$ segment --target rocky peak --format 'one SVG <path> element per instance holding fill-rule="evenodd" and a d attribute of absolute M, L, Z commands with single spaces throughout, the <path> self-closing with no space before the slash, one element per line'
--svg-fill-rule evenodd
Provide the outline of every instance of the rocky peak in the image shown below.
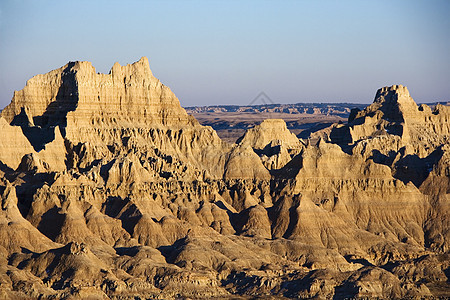
<path fill-rule="evenodd" d="M 393 86 L 380 88 L 376 94 L 374 102 L 363 110 L 354 109 L 350 114 L 348 124 L 340 124 L 334 127 L 329 135 L 332 142 L 342 145 L 354 144 L 360 141 L 375 138 L 388 138 L 394 136 L 400 137 L 400 141 L 399 147 L 410 145 L 420 157 L 428 156 L 434 148 L 447 141 L 450 110 L 446 106 L 438 105 L 433 110 L 428 106 L 423 104 L 418 106 L 410 95 L 408 90 L 405 86 L 399 85 L 393 85 Z"/>
<path fill-rule="evenodd" d="M 302 150 L 303 145 L 297 137 L 296 135 L 289 131 L 284 120 L 280 119 L 266 119 L 260 124 L 248 130 L 237 142 L 242 146 L 251 147 L 260 157 L 265 167 L 270 170 L 273 169 L 278 169 L 284 166 L 287 162 L 291 160 L 291 156 L 298 154 Z"/>
<path fill-rule="evenodd" d="M 374 103 L 381 103 L 385 114 L 387 117 L 391 117 L 394 119 L 399 115 L 403 115 L 403 118 L 414 117 L 418 110 L 418 108 L 415 102 L 410 95 L 407 87 L 400 85 L 394 85 L 390 87 L 385 87 L 377 91 L 376 97 Z M 393 113 L 392 115 L 389 113 Z"/>
<path fill-rule="evenodd" d="M 124 66 L 115 63 L 109 74 L 98 74 L 89 62 L 71 62 L 59 69 L 32 78 L 0 117 L 0 298 L 143 298 L 237 298 L 241 297 L 340 298 L 436 298 L 448 291 L 449 249 L 449 162 L 450 110 L 440 105 L 433 110 L 426 106 L 416 107 L 405 88 L 398 86 L 380 89 L 374 102 L 349 124 L 336 124 L 326 130 L 346 135 L 337 146 L 323 139 L 303 145 L 281 120 L 267 120 L 251 129 L 234 145 L 223 143 L 211 127 L 201 126 L 187 115 L 172 92 L 151 74 L 146 57 L 133 64 Z M 432 295 L 425 284 L 438 291 Z M 390 113 L 401 115 L 397 122 Z"/>
<path fill-rule="evenodd" d="M 135 123 L 156 124 L 184 124 L 192 122 L 170 89 L 153 76 L 146 57 L 142 57 L 139 61 L 125 66 L 115 63 L 108 74 L 97 73 L 95 69 L 90 62 L 82 61 L 71 62 L 60 68 L 45 74 L 35 76 L 28 81 L 24 89 L 15 92 L 11 103 L 2 111 L 2 115 L 10 124 L 25 108 L 28 114 L 35 124 L 41 127 L 50 126 L 66 126 L 66 117 L 70 111 L 79 123 L 92 124 L 92 120 L 101 117 L 103 123 L 107 123 L 119 119 L 131 120 Z"/>
<path fill-rule="evenodd" d="M 374 102 L 380 103 L 385 102 L 393 102 L 404 103 L 415 104 L 414 100 L 412 99 L 408 90 L 406 86 L 400 85 L 393 85 L 389 87 L 383 87 L 377 90 L 376 96 Z"/>
<path fill-rule="evenodd" d="M 248 130 L 243 137 L 242 137 L 236 142 L 249 145 L 255 149 L 263 149 L 270 144 L 275 145 L 283 145 L 288 148 L 300 148 L 300 142 L 298 138 L 293 133 L 289 131 L 284 120 L 280 119 L 266 119 L 260 124 Z"/>
<path fill-rule="evenodd" d="M 409 118 L 415 118 L 418 111 L 418 107 L 410 95 L 407 87 L 400 85 L 391 85 L 393 86 L 380 88 L 377 92 L 373 104 L 369 106 L 365 109 L 352 116 L 348 121 L 353 121 L 353 117 L 356 120 L 363 117 L 373 117 L 377 114 L 381 118 L 391 122 L 403 122 Z"/>
<path fill-rule="evenodd" d="M 117 62 L 116 61 L 111 69 L 109 74 L 112 74 L 113 77 L 121 77 L 117 75 L 122 75 L 125 73 L 133 73 L 137 75 L 135 76 L 142 77 L 149 77 L 153 76 L 152 71 L 150 70 L 148 58 L 144 56 L 140 58 L 140 60 L 132 64 L 127 64 L 126 66 L 122 66 Z"/>

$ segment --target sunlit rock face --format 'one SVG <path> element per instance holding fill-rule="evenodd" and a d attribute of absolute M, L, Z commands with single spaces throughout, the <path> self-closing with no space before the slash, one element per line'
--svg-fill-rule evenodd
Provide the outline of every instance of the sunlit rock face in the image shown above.
<path fill-rule="evenodd" d="M 401 146 L 409 145 L 413 152 L 421 156 L 429 155 L 435 148 L 444 143 L 448 142 L 449 130 L 450 111 L 449 107 L 438 104 L 433 110 L 428 106 L 424 104 L 418 106 L 411 97 L 407 88 L 401 85 L 392 85 L 394 86 L 381 88 L 377 92 L 373 104 L 360 111 L 355 110 L 350 115 L 348 125 L 341 125 L 334 130 L 331 137 L 333 142 L 340 143 L 344 142 L 351 143 L 377 136 L 396 135 L 401 138 Z"/>
<path fill-rule="evenodd" d="M 336 124 L 315 134 L 312 140 L 300 140 L 289 131 L 283 120 L 266 120 L 248 131 L 234 144 L 223 142 L 212 128 L 202 126 L 181 107 L 176 96 L 153 75 L 146 57 L 125 67 L 115 63 L 109 74 L 98 74 L 90 62 L 71 62 L 56 70 L 31 78 L 23 90 L 15 92 L 11 104 L 2 111 L 0 126 L 3 137 L 0 141 L 0 298 L 76 297 L 125 298 L 227 298 L 239 296 L 263 297 L 320 298 L 393 298 L 448 297 L 450 206 L 449 111 L 447 106 L 417 106 L 405 86 L 396 85 L 379 89 L 372 104 L 361 111 L 352 111 L 348 123 Z"/>
<path fill-rule="evenodd" d="M 153 75 L 149 67 L 148 59 L 143 57 L 138 62 L 125 66 L 115 63 L 108 74 L 96 73 L 95 69 L 90 62 L 71 62 L 60 68 L 43 75 L 38 75 L 28 80 L 24 89 L 15 93 L 12 102 L 4 110 L 2 114 L 9 122 L 25 108 L 36 125 L 57 124 L 61 121 L 65 114 L 70 114 L 88 124 L 94 117 L 104 117 L 106 121 L 111 121 L 111 117 L 131 120 L 138 123 L 149 123 L 169 125 L 184 125 L 188 123 L 189 117 L 181 107 L 178 100 L 172 92 L 157 79 Z"/>

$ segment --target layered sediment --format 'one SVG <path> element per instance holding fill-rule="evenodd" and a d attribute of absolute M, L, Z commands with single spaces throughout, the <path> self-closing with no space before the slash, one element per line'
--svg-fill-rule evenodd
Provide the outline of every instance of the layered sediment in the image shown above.
<path fill-rule="evenodd" d="M 380 88 L 372 105 L 360 111 L 352 111 L 348 123 L 332 125 L 317 142 L 300 140 L 290 132 L 283 120 L 267 120 L 249 130 L 234 145 L 222 141 L 211 127 L 202 126 L 181 107 L 175 95 L 152 74 L 146 57 L 133 64 L 124 66 L 115 63 L 109 74 L 99 74 L 89 62 L 71 62 L 57 70 L 31 78 L 23 90 L 15 92 L 11 104 L 1 112 L 0 126 L 7 139 L 0 141 L 0 192 L 2 203 L 0 222 L 0 294 L 2 298 L 71 297 L 150 298 L 264 296 L 302 298 L 321 297 L 428 298 L 449 296 L 448 276 L 450 167 L 449 124 L 450 112 L 446 106 L 417 106 L 405 86 Z"/>

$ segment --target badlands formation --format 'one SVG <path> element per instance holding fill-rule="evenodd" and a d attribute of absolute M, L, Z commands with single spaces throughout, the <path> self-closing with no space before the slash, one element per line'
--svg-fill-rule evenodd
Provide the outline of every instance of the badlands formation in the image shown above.
<path fill-rule="evenodd" d="M 186 113 L 171 90 L 153 76 L 146 57 L 133 64 L 124 66 L 115 63 L 109 74 L 98 74 L 90 62 L 72 62 L 51 72 L 31 78 L 22 91 L 15 92 L 11 103 L 1 112 L 0 167 L 0 298 L 20 299 L 39 298 L 66 298 L 133 299 L 286 297 L 291 298 L 450 298 L 450 206 L 450 109 L 445 106 L 416 105 L 405 86 L 396 85 L 379 89 L 373 103 L 362 110 L 352 110 L 348 121 L 316 132 L 314 139 L 301 140 L 289 131 L 282 120 L 267 120 L 249 130 L 234 144 L 222 141 L 211 127 L 203 126 Z"/>

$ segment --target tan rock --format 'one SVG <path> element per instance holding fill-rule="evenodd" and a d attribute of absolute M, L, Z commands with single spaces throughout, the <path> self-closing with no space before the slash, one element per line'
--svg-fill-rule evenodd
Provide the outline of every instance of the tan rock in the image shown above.
<path fill-rule="evenodd" d="M 254 127 L 248 130 L 238 143 L 250 146 L 255 149 L 264 149 L 268 145 L 274 142 L 277 144 L 283 144 L 286 148 L 291 149 L 301 148 L 301 144 L 298 138 L 292 133 L 288 130 L 285 122 L 281 119 L 265 119 L 261 124 Z"/>
<path fill-rule="evenodd" d="M 319 132 L 326 139 L 310 140 L 305 144 L 289 131 L 283 120 L 267 120 L 247 131 L 238 143 L 231 145 L 221 141 L 212 128 L 202 126 L 181 107 L 175 95 L 151 73 L 146 57 L 133 64 L 124 66 L 115 63 L 109 74 L 98 74 L 89 62 L 73 62 L 46 74 L 33 77 L 2 112 L 0 127 L 6 138 L 0 143 L 0 193 L 2 208 L 0 212 L 0 298 L 151 298 L 155 299 L 249 297 L 331 298 L 358 297 L 399 298 L 446 297 L 449 241 L 449 140 L 448 107 L 440 105 L 433 109 L 425 105 L 416 106 L 405 87 L 395 86 L 379 89 L 373 104 L 362 111 L 353 111 L 348 124 L 336 124 Z"/>
<path fill-rule="evenodd" d="M 10 126 L 4 118 L 0 116 L 0 131 L 3 137 L 0 140 L 0 161 L 5 164 L 10 168 L 15 170 L 19 165 L 23 156 L 26 154 L 33 153 L 34 149 L 26 138 L 23 134 L 20 127 Z"/>
<path fill-rule="evenodd" d="M 270 170 L 275 169 L 280 169 L 289 162 L 294 155 L 299 153 L 303 147 L 303 145 L 297 137 L 287 129 L 286 123 L 280 119 L 266 119 L 260 124 L 250 129 L 237 141 L 241 146 L 251 146 L 260 157 L 265 167 Z"/>
<path fill-rule="evenodd" d="M 2 202 L 2 209 L 0 212 L 0 244 L 6 251 L 6 253 L 11 254 L 15 252 L 21 252 L 22 248 L 31 251 L 44 251 L 58 246 L 59 245 L 40 233 L 38 229 L 33 226 L 25 219 L 24 219 L 17 206 L 17 198 L 15 188 L 8 184 L 3 191 L 1 196 Z"/>
<path fill-rule="evenodd" d="M 349 126 L 342 126 L 331 131 L 331 139 L 338 143 L 344 142 L 348 143 L 352 143 L 372 137 L 382 135 L 396 135 L 401 137 L 403 146 L 410 144 L 413 148 L 415 153 L 422 157 L 429 155 L 430 151 L 446 141 L 449 134 L 449 117 L 450 111 L 448 107 L 438 104 L 433 112 L 425 104 L 418 107 L 411 97 L 407 88 L 401 85 L 394 85 L 390 87 L 385 87 L 378 90 L 373 103 L 369 106 L 353 115 L 349 120 Z"/>

